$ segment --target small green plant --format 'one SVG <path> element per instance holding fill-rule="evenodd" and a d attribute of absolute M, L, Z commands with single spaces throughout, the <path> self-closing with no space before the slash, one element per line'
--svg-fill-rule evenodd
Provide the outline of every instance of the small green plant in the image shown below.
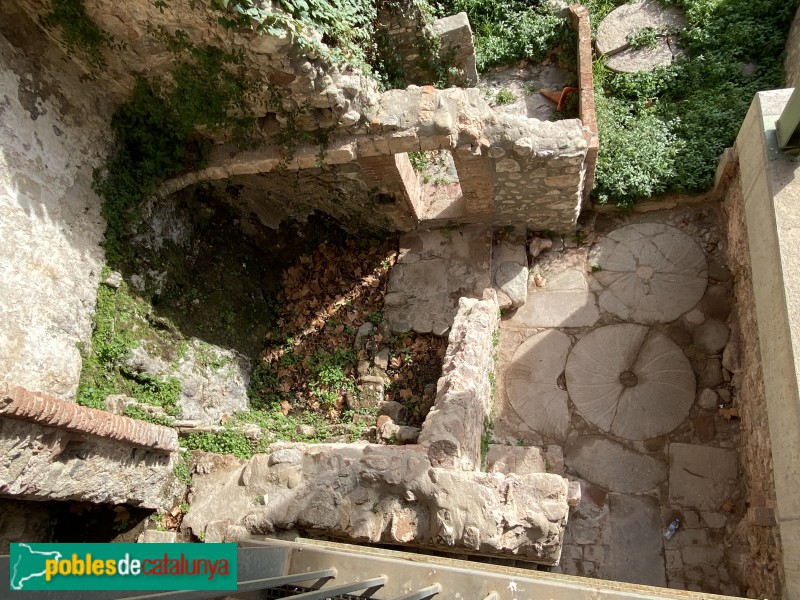
<path fill-rule="evenodd" d="M 515 103 L 518 97 L 510 90 L 506 88 L 501 88 L 497 93 L 494 98 L 494 105 L 505 105 Z"/>
<path fill-rule="evenodd" d="M 419 152 L 409 152 L 408 157 L 411 164 L 415 171 L 419 173 L 425 172 L 430 166 L 431 160 L 431 153 L 426 151 L 421 151 Z"/>
<path fill-rule="evenodd" d="M 177 460 L 173 468 L 173 474 L 179 481 L 185 485 L 190 485 L 192 480 L 188 462 L 187 462 L 185 454 L 182 453 Z"/>
<path fill-rule="evenodd" d="M 594 264 L 592 264 L 591 269 L 592 272 L 599 272 L 603 270 L 603 267 L 600 265 L 596 263 Z"/>
<path fill-rule="evenodd" d="M 180 507 L 180 513 L 184 515 L 188 513 L 189 509 L 189 505 L 187 501 L 182 501 Z"/>
<path fill-rule="evenodd" d="M 627 35 L 627 41 L 631 48 L 637 49 L 646 48 L 655 48 L 658 42 L 658 32 L 652 27 L 646 27 Z"/>
<path fill-rule="evenodd" d="M 494 424 L 493 420 L 490 416 L 484 417 L 483 430 L 481 435 L 480 446 L 481 462 L 482 466 L 485 466 L 491 441 Z"/>
<path fill-rule="evenodd" d="M 366 318 L 370 322 L 374 325 L 377 326 L 381 324 L 383 320 L 383 314 L 379 312 L 373 312 L 368 314 Z"/>
<path fill-rule="evenodd" d="M 527 96 L 532 96 L 539 92 L 539 88 L 534 84 L 530 83 L 523 85 L 524 93 Z"/>
<path fill-rule="evenodd" d="M 253 444 L 245 437 L 243 433 L 226 429 L 218 432 L 193 432 L 186 435 L 182 440 L 183 445 L 188 449 L 197 450 L 221 454 L 231 454 L 239 458 L 247 459 L 251 457 L 255 449 Z"/>

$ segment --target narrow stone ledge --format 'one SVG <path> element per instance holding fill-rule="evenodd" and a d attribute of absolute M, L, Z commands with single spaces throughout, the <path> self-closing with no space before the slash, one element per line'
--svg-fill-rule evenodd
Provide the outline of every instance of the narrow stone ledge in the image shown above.
<path fill-rule="evenodd" d="M 460 298 L 459 308 L 450 332 L 443 368 L 443 377 L 438 381 L 436 401 L 423 425 L 419 441 L 428 451 L 428 458 L 434 466 L 467 470 L 477 470 L 481 463 L 480 443 L 485 418 L 491 413 L 491 386 L 489 374 L 494 370 L 493 349 L 493 336 L 498 322 L 498 302 L 495 290 L 486 290 L 483 301 L 472 298 Z"/>
<path fill-rule="evenodd" d="M 104 411 L 85 407 L 44 394 L 31 392 L 21 387 L 1 383 L 0 388 L 0 417 L 24 420 L 68 431 L 121 441 L 136 446 L 170 453 L 179 451 L 177 432 L 173 429 L 117 415 Z"/>

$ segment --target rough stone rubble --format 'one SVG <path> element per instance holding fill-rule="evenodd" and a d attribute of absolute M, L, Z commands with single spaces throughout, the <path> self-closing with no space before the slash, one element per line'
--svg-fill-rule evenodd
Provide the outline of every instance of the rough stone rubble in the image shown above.
<path fill-rule="evenodd" d="M 203 536 L 206 542 L 243 539 L 291 529 L 359 542 L 390 543 L 487 555 L 512 555 L 524 560 L 553 565 L 558 563 L 564 526 L 568 515 L 568 483 L 562 476 L 545 473 L 520 475 L 469 471 L 433 467 L 421 446 L 393 447 L 349 444 L 275 444 L 269 454 L 257 455 L 246 462 L 213 455 L 201 456 L 194 478 L 189 511 L 182 525 Z"/>

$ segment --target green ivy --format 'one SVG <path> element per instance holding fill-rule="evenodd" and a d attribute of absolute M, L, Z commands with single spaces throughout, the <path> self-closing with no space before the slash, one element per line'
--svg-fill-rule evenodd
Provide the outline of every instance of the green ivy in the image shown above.
<path fill-rule="evenodd" d="M 240 55 L 227 53 L 216 47 L 195 48 L 186 42 L 185 35 L 168 35 L 161 31 L 161 38 L 176 54 L 176 61 L 170 82 L 157 77 L 151 80 L 138 79 L 130 98 L 114 114 L 111 125 L 119 142 L 102 169 L 95 172 L 93 187 L 104 199 L 103 215 L 108 223 L 104 245 L 107 259 L 114 266 L 131 261 L 132 249 L 125 242 L 142 200 L 153 194 L 164 180 L 188 169 L 202 166 L 210 146 L 209 142 L 197 133 L 199 127 L 212 132 L 225 131 L 236 141 L 246 144 L 255 119 L 247 103 L 253 86 L 246 76 Z"/>
<path fill-rule="evenodd" d="M 51 0 L 49 12 L 42 17 L 41 22 L 47 28 L 58 27 L 62 30 L 68 53 L 80 53 L 92 68 L 105 69 L 107 65 L 103 53 L 103 48 L 116 46 L 112 38 L 100 28 L 87 14 L 81 0 Z"/>

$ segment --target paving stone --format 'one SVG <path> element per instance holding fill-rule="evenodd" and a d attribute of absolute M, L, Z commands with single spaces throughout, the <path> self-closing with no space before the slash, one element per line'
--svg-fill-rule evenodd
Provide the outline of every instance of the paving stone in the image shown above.
<path fill-rule="evenodd" d="M 615 494 L 609 494 L 610 519 L 613 525 L 611 529 L 611 542 L 608 559 L 609 578 L 618 581 L 663 587 L 667 585 L 664 561 L 662 554 L 662 537 L 659 506 L 655 498 L 648 496 L 638 496 Z"/>
<path fill-rule="evenodd" d="M 719 512 L 704 511 L 702 514 L 703 519 L 707 526 L 713 529 L 719 529 L 724 527 L 727 520 L 727 514 Z"/>
<path fill-rule="evenodd" d="M 548 276 L 546 279 L 545 291 L 568 290 L 587 290 L 587 281 L 582 269 L 578 268 L 570 268 L 563 271 L 552 276 Z"/>
<path fill-rule="evenodd" d="M 494 280 L 498 290 L 504 293 L 509 299 L 511 308 L 517 308 L 525 304 L 527 299 L 528 287 L 528 268 L 517 263 L 509 261 L 500 264 L 497 268 L 494 275 Z"/>
<path fill-rule="evenodd" d="M 729 339 L 730 333 L 730 329 L 722 321 L 715 319 L 708 319 L 696 328 L 693 336 L 695 347 L 709 355 L 713 355 L 722 351 L 725 347 Z"/>
<path fill-rule="evenodd" d="M 701 443 L 706 443 L 714 439 L 716 433 L 716 429 L 714 417 L 709 415 L 701 415 L 696 418 L 694 423 L 695 427 L 695 431 L 697 434 Z"/>
<path fill-rule="evenodd" d="M 467 227 L 459 230 L 437 230 L 411 233 L 400 239 L 401 256 L 391 272 L 384 301 L 384 316 L 392 331 L 398 332 L 411 331 L 444 335 L 451 326 L 457 310 L 460 297 L 482 298 L 484 289 L 491 287 L 490 267 L 491 237 L 486 227 Z"/>
<path fill-rule="evenodd" d="M 551 327 L 588 327 L 596 324 L 600 316 L 595 295 L 590 292 L 580 290 L 558 291 L 543 291 L 539 289 L 529 287 L 528 298 L 525 305 L 519 309 L 508 323 L 513 326 L 534 328 Z"/>
<path fill-rule="evenodd" d="M 717 546 L 704 546 L 694 545 L 683 548 L 681 552 L 683 562 L 688 565 L 721 565 L 723 558 L 723 551 L 721 547 Z M 708 577 L 704 572 L 703 577 Z"/>
<path fill-rule="evenodd" d="M 696 325 L 702 324 L 705 320 L 705 316 L 703 312 L 697 309 L 693 309 L 684 315 L 684 317 L 688 323 Z"/>
<path fill-rule="evenodd" d="M 647 223 L 627 226 L 612 232 L 593 249 L 589 261 L 603 268 L 590 276 L 604 289 L 598 294 L 600 307 L 624 320 L 641 323 L 670 322 L 694 307 L 703 296 L 707 283 L 707 268 L 704 254 L 693 238 L 673 227 L 664 224 Z"/>
<path fill-rule="evenodd" d="M 567 465 L 584 478 L 595 484 L 613 492 L 630 493 L 639 493 L 651 490 L 667 479 L 667 468 L 666 464 L 648 455 L 631 450 L 618 443 L 603 437 L 590 435 L 580 437 L 568 446 L 565 458 Z"/>
<path fill-rule="evenodd" d="M 631 440 L 641 440 L 657 437 L 673 430 L 686 418 L 695 399 L 695 379 L 690 363 L 678 346 L 658 331 L 637 324 L 620 324 L 603 327 L 588 334 L 577 343 L 569 356 L 566 367 L 566 381 L 569 394 L 579 413 L 588 421 L 604 431 Z"/>
<path fill-rule="evenodd" d="M 720 403 L 719 395 L 712 389 L 704 388 L 698 396 L 698 405 L 705 410 L 717 410 Z"/>
<path fill-rule="evenodd" d="M 486 458 L 486 472 L 492 472 L 524 474 L 548 472 L 546 462 L 544 449 L 534 447 L 514 446 L 490 444 Z"/>
<path fill-rule="evenodd" d="M 670 482 L 669 495 L 671 504 L 706 510 L 718 510 L 731 496 L 735 489 L 738 475 L 738 464 L 735 450 L 698 445 L 675 443 L 669 445 L 670 465 L 669 476 Z"/>
<path fill-rule="evenodd" d="M 703 310 L 708 318 L 718 319 L 724 321 L 729 317 L 732 308 L 730 297 L 726 295 L 720 296 L 707 294 L 703 299 L 701 305 Z"/>
<path fill-rule="evenodd" d="M 704 368 L 699 372 L 699 381 L 702 386 L 712 388 L 718 386 L 724 382 L 724 377 L 722 371 L 721 361 L 718 359 L 710 359 L 706 361 Z"/>
<path fill-rule="evenodd" d="M 568 336 L 556 330 L 551 330 L 537 334 L 523 342 L 515 352 L 505 374 L 505 386 L 510 405 L 523 421 L 535 431 L 547 437 L 558 440 L 564 440 L 569 426 L 568 394 L 559 383 L 559 378 L 564 371 L 571 342 Z"/>

